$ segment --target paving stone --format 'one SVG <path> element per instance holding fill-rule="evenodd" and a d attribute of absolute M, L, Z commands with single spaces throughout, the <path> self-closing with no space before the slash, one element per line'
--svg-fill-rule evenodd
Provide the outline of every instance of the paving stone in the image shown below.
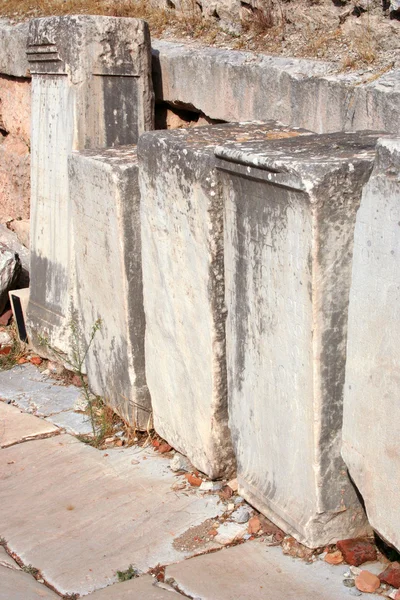
<path fill-rule="evenodd" d="M 65 429 L 66 432 L 75 435 L 89 435 L 93 433 L 92 426 L 88 415 L 71 411 L 67 411 L 51 416 L 47 417 L 46 421 L 52 422 L 59 427 Z"/>
<path fill-rule="evenodd" d="M 7 371 L 0 372 L 0 398 L 4 400 L 10 400 L 17 406 L 29 412 L 37 414 L 39 416 L 50 416 L 67 410 L 71 410 L 81 393 L 81 390 L 73 386 L 61 386 L 57 380 L 44 376 L 36 367 L 30 364 L 24 364 Z"/>
<path fill-rule="evenodd" d="M 267 600 L 309 600 L 313 598 L 320 600 L 344 600 L 351 597 L 350 592 L 342 583 L 342 568 L 319 561 L 309 564 L 303 561 L 286 557 L 279 547 L 267 547 L 263 542 L 253 541 L 215 553 L 201 556 L 166 568 L 166 581 L 173 577 L 178 590 L 189 597 L 204 600 L 253 600 L 258 597 Z M 370 600 L 378 599 L 382 596 L 369 594 L 361 597 Z"/>
<path fill-rule="evenodd" d="M 59 599 L 59 597 L 52 591 L 44 585 L 39 583 L 30 575 L 20 570 L 16 570 L 0 565 L 0 600 L 20 600 Z"/>
<path fill-rule="evenodd" d="M 105 589 L 96 592 L 88 597 L 91 600 L 131 600 L 135 599 L 140 600 L 172 600 L 180 595 L 174 592 L 157 587 L 155 579 L 146 575 L 141 577 L 124 582 L 115 584 Z"/>
<path fill-rule="evenodd" d="M 30 564 L 41 570 L 44 578 L 62 594 L 78 593 L 84 595 L 116 582 L 116 570 L 126 570 L 131 564 L 143 574 L 158 564 L 169 564 L 190 557 L 199 550 L 183 550 L 173 547 L 174 539 L 186 533 L 188 529 L 223 513 L 224 506 L 217 495 L 203 494 L 197 490 L 177 492 L 171 489 L 177 478 L 169 469 L 169 460 L 150 449 L 145 450 L 136 448 L 100 451 L 82 443 L 72 436 L 63 435 L 20 445 L 3 450 L 0 468 L 0 497 L 1 515 L 0 536 L 5 538 L 10 549 L 18 555 L 25 564 Z M 205 551 L 219 546 L 213 541 L 204 545 Z"/>
<path fill-rule="evenodd" d="M 32 415 L 21 412 L 17 407 L 0 402 L 0 447 L 4 448 L 24 441 L 31 440 L 38 437 L 48 436 L 59 432 L 59 429 L 54 425 Z"/>

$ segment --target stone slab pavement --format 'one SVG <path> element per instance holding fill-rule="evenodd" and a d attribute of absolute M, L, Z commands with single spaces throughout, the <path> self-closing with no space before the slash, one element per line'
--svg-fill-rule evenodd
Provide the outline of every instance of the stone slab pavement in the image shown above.
<path fill-rule="evenodd" d="M 81 389 L 72 385 L 64 386 L 56 379 L 43 374 L 38 368 L 31 364 L 25 364 L 6 371 L 0 371 L 0 399 L 11 403 L 28 412 L 47 419 L 58 426 L 64 428 L 67 433 L 76 434 L 90 434 L 92 430 L 91 425 L 86 415 L 74 411 L 74 406 L 81 398 Z"/>
<path fill-rule="evenodd" d="M 153 449 L 110 449 L 105 452 L 84 444 L 75 438 L 66 434 L 47 439 L 23 443 L 1 450 L 0 473 L 0 535 L 6 540 L 8 547 L 26 564 L 30 564 L 41 571 L 43 578 L 62 594 L 87 594 L 117 581 L 116 570 L 126 570 L 131 564 L 143 574 L 158 564 L 163 565 L 181 561 L 197 551 L 174 546 L 174 541 L 191 527 L 222 514 L 225 509 L 218 495 L 191 490 L 176 492 L 171 488 L 180 478 L 173 474 L 169 467 L 169 460 L 161 455 L 155 455 Z M 210 542 L 203 550 L 219 547 L 216 542 Z"/>
<path fill-rule="evenodd" d="M 23 413 L 17 407 L 0 402 L 0 447 L 3 448 L 13 445 L 22 441 L 27 441 L 38 437 L 42 438 L 59 433 L 59 429 L 54 425 L 27 413 Z"/>
<path fill-rule="evenodd" d="M 34 600 L 38 598 L 85 597 L 95 600 L 164 600 L 187 597 L 198 600 L 311 600 L 350 600 L 353 596 L 373 600 L 382 596 L 361 594 L 343 585 L 343 574 L 347 569 L 346 565 L 332 566 L 320 560 L 311 564 L 283 555 L 281 548 L 270 546 L 264 541 L 252 541 L 209 553 L 222 547 L 214 541 L 207 541 L 201 548 L 183 542 L 184 537 L 192 540 L 198 529 L 191 528 L 222 516 L 222 522 L 227 517 L 225 505 L 217 495 L 183 485 L 184 477 L 171 472 L 169 458 L 150 449 L 137 447 L 99 450 L 87 445 L 70 435 L 61 433 L 44 419 L 20 411 L 17 407 L 0 402 L 0 422 L 7 423 L 5 447 L 0 449 L 0 600 Z M 125 571 L 131 565 L 138 570 L 140 577 L 117 584 L 117 570 Z M 166 566 L 164 582 L 159 582 L 147 572 L 158 565 Z M 39 569 L 38 582 L 31 572 L 24 572 L 9 555 L 17 558 L 19 564 Z M 368 570 L 374 571 L 374 565 L 367 564 Z M 42 438 L 43 432 L 53 437 Z M 375 565 L 377 573 L 383 566 Z"/>

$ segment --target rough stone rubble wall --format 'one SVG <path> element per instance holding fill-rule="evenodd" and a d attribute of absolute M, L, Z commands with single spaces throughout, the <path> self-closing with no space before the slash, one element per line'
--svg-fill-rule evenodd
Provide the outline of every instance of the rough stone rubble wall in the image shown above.
<path fill-rule="evenodd" d="M 30 169 L 30 80 L 28 76 L 28 66 L 25 55 L 27 28 L 26 24 L 21 26 L 2 26 L 0 36 L 0 223 L 10 218 L 29 219 Z"/>

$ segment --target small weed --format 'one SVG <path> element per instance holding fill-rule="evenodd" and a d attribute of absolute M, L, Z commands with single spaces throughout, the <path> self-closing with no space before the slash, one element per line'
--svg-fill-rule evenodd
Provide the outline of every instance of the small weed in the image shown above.
<path fill-rule="evenodd" d="M 0 546 L 4 546 L 3 547 L 7 545 L 7 542 L 4 537 L 0 537 Z"/>
<path fill-rule="evenodd" d="M 36 578 L 36 576 L 37 578 L 40 574 L 39 570 L 31 565 L 26 565 L 22 567 L 22 569 L 24 572 L 29 574 Z"/>
<path fill-rule="evenodd" d="M 118 582 L 122 582 L 130 580 L 139 576 L 139 571 L 131 565 L 124 571 L 117 571 Z"/>
<path fill-rule="evenodd" d="M 20 341 L 17 332 L 15 322 L 5 330 L 9 333 L 12 339 L 11 344 L 11 348 L 9 353 L 0 355 L 0 371 L 8 370 L 14 367 L 18 362 L 25 354 L 26 350 L 24 346 Z"/>
<path fill-rule="evenodd" d="M 79 319 L 75 313 L 70 320 L 69 326 L 71 334 L 71 349 L 70 358 L 66 358 L 64 354 L 52 347 L 46 337 L 39 336 L 39 344 L 49 349 L 62 363 L 66 363 L 80 380 L 83 395 L 87 405 L 94 439 L 98 438 L 94 409 L 94 400 L 89 388 L 88 383 L 83 371 L 87 355 L 94 340 L 96 334 L 101 327 L 101 319 L 97 320 L 92 327 L 88 342 L 84 341 L 79 325 Z"/>

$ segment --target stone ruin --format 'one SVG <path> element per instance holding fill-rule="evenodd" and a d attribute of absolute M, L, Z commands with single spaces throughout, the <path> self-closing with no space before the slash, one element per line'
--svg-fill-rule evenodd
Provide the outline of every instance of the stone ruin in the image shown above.
<path fill-rule="evenodd" d="M 85 366 L 92 392 L 101 395 L 127 421 L 143 431 L 153 423 L 157 432 L 212 479 L 238 473 L 239 493 L 273 521 L 306 545 L 315 547 L 369 532 L 371 524 L 388 542 L 400 548 L 399 496 L 400 456 L 396 440 L 400 421 L 397 368 L 400 283 L 396 267 L 399 252 L 400 144 L 395 98 L 400 88 L 399 73 L 384 75 L 386 83 L 354 88 L 349 98 L 349 81 L 324 78 L 317 63 L 299 78 L 306 62 L 267 58 L 254 65 L 239 54 L 230 62 L 216 50 L 199 52 L 191 67 L 209 73 L 215 84 L 205 87 L 195 73 L 184 72 L 185 49 L 154 43 L 152 81 L 150 36 L 146 24 L 138 20 L 83 16 L 39 19 L 31 22 L 26 47 L 32 81 L 31 194 L 31 279 L 25 321 L 29 343 L 41 354 L 63 356 L 66 363 L 71 359 L 70 318 L 77 316 L 87 345 L 95 322 L 102 321 L 88 353 Z M 153 83 L 157 100 L 192 109 L 228 123 L 174 131 L 151 131 L 154 126 Z M 239 94 L 241 76 L 250 88 Z M 220 75 L 227 89 L 218 88 Z"/>

